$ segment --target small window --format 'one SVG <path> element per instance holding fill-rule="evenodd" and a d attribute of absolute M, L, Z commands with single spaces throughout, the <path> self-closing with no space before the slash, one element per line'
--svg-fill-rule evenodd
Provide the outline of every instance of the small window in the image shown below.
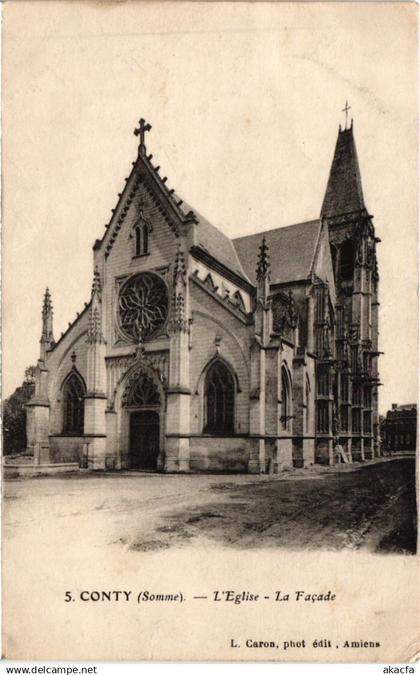
<path fill-rule="evenodd" d="M 143 223 L 138 223 L 134 228 L 134 255 L 136 256 L 147 255 L 149 252 L 149 230 L 147 224 Z"/>
<path fill-rule="evenodd" d="M 84 405 L 85 387 L 83 381 L 76 373 L 72 373 L 65 382 L 63 393 L 63 433 L 71 435 L 83 435 L 84 429 Z"/>
<path fill-rule="evenodd" d="M 208 369 L 205 381 L 205 405 L 206 423 L 204 429 L 205 433 L 217 435 L 231 435 L 234 431 L 234 381 L 232 375 L 227 367 L 220 361 L 215 361 Z"/>

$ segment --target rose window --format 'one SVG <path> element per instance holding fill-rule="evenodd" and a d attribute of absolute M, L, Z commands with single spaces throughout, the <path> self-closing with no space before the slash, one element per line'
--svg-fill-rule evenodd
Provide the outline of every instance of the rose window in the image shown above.
<path fill-rule="evenodd" d="M 164 324 L 168 313 L 169 298 L 166 283 L 158 276 L 151 273 L 141 273 L 129 279 L 121 288 L 118 304 L 119 326 L 126 336 L 137 341 L 149 338 L 155 334 Z"/>

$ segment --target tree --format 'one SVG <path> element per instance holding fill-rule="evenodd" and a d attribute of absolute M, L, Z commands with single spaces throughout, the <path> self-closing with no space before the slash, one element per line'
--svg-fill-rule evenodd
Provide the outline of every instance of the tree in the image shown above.
<path fill-rule="evenodd" d="M 4 401 L 3 408 L 3 454 L 8 455 L 25 452 L 27 447 L 26 428 L 26 404 L 33 395 L 35 388 L 35 366 L 29 366 L 25 371 L 25 378 L 21 386 L 18 387 L 13 394 Z"/>

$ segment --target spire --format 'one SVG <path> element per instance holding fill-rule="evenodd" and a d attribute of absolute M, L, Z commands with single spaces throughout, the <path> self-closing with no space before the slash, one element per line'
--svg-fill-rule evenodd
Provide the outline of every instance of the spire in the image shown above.
<path fill-rule="evenodd" d="M 365 210 L 361 179 L 355 142 L 353 134 L 353 120 L 347 129 L 347 117 L 348 107 L 346 104 L 346 127 L 343 131 L 340 126 L 333 159 L 326 191 L 321 211 L 321 217 L 332 217 Z"/>
<path fill-rule="evenodd" d="M 270 267 L 269 255 L 269 251 L 265 236 L 263 236 L 262 242 L 259 248 L 259 252 L 257 265 L 256 272 L 256 277 L 258 282 L 265 281 L 265 280 L 270 281 L 271 272 Z"/>

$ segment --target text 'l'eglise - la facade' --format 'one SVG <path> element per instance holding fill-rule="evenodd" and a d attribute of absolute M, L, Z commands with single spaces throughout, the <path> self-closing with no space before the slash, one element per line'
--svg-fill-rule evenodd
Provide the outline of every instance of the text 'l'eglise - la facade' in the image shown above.
<path fill-rule="evenodd" d="M 36 391 L 27 408 L 28 447 L 44 462 L 75 462 L 93 469 L 127 469 L 181 471 L 279 472 L 284 468 L 368 459 L 378 454 L 378 276 L 374 227 L 364 201 L 352 126 L 340 130 L 320 217 L 315 220 L 232 240 L 183 202 L 168 186 L 146 152 L 145 133 L 151 126 L 140 120 L 138 156 L 103 237 L 94 244 L 94 268 L 91 300 L 58 341 L 54 341 L 52 303 L 48 288 L 43 302 L 41 350 L 36 377 Z"/>

